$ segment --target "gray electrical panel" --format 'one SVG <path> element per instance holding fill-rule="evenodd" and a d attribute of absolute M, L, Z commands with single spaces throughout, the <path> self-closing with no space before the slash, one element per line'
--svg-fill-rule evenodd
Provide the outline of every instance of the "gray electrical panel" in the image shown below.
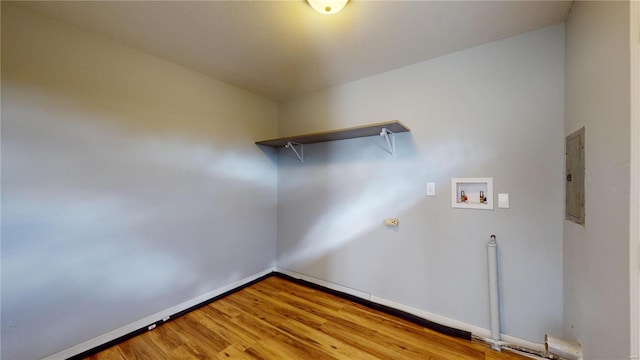
<path fill-rule="evenodd" d="M 584 185 L 585 169 L 584 161 L 585 137 L 585 129 L 584 127 L 566 137 L 566 193 L 566 203 L 565 205 L 566 219 L 579 224 L 585 224 L 585 189 Z"/>

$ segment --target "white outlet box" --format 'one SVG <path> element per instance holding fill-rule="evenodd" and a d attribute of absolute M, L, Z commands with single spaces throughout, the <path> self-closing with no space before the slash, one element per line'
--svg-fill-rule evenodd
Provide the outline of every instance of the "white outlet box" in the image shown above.
<path fill-rule="evenodd" d="M 454 208 L 480 209 L 489 210 L 493 210 L 494 207 L 493 202 L 493 178 L 451 178 L 451 206 Z M 481 195 L 484 201 L 480 201 Z"/>

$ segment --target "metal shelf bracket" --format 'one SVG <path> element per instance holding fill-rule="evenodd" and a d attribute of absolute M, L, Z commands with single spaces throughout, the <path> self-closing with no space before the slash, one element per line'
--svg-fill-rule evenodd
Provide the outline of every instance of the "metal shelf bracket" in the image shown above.
<path fill-rule="evenodd" d="M 385 138 L 388 148 L 389 153 L 395 158 L 395 154 L 396 150 L 395 145 L 395 133 L 392 132 L 385 128 L 382 128 L 381 133 L 380 131 L 380 136 L 382 136 Z"/>
<path fill-rule="evenodd" d="M 304 162 L 304 145 L 299 143 L 288 141 L 286 145 L 285 144 L 285 148 L 290 148 L 295 154 L 300 161 L 300 162 Z M 299 153 L 295 146 L 298 145 L 300 149 Z"/>

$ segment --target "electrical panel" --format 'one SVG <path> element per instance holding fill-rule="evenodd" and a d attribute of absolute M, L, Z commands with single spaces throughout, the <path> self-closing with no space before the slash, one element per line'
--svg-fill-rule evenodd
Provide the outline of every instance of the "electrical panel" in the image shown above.
<path fill-rule="evenodd" d="M 566 219 L 579 224 L 585 224 L 585 188 L 584 184 L 585 172 L 584 154 L 585 144 L 585 129 L 584 127 L 566 137 L 566 155 L 566 187 L 565 191 L 566 203 L 565 205 Z"/>

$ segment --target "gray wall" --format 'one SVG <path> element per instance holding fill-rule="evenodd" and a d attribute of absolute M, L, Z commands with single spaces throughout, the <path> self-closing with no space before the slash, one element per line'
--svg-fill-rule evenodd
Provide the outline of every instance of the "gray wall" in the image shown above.
<path fill-rule="evenodd" d="M 566 23 L 566 55 L 565 134 L 569 134 L 584 126 L 586 131 L 585 226 L 580 226 L 568 221 L 564 222 L 564 281 L 565 337 L 582 342 L 586 359 L 626 359 L 629 354 L 629 199 L 630 124 L 629 2 L 576 2 Z"/>
<path fill-rule="evenodd" d="M 276 157 L 254 146 L 254 140 L 276 136 L 277 104 L 178 66 L 99 37 L 47 19 L 2 2 L 2 359 L 34 359 L 49 355 L 274 266 L 276 229 Z"/>
<path fill-rule="evenodd" d="M 279 153 L 277 266 L 372 294 L 393 301 L 484 328 L 489 328 L 486 258 L 486 243 L 492 233 L 498 236 L 503 333 L 541 344 L 545 333 L 561 334 L 563 329 L 562 238 L 563 201 L 564 25 L 556 25 L 329 89 L 280 105 L 279 135 L 283 136 L 399 119 L 412 130 L 397 136 L 397 155 L 395 159 L 385 152 L 382 138 L 374 137 L 305 146 L 305 162 L 300 164 L 290 152 Z M 480 210 L 452 209 L 450 203 L 450 179 L 454 177 L 494 177 L 495 192 L 511 193 L 511 209 Z M 396 231 L 384 228 L 383 219 L 398 216 L 401 224 Z M 436 182 L 436 197 L 425 197 L 425 182 Z"/>

